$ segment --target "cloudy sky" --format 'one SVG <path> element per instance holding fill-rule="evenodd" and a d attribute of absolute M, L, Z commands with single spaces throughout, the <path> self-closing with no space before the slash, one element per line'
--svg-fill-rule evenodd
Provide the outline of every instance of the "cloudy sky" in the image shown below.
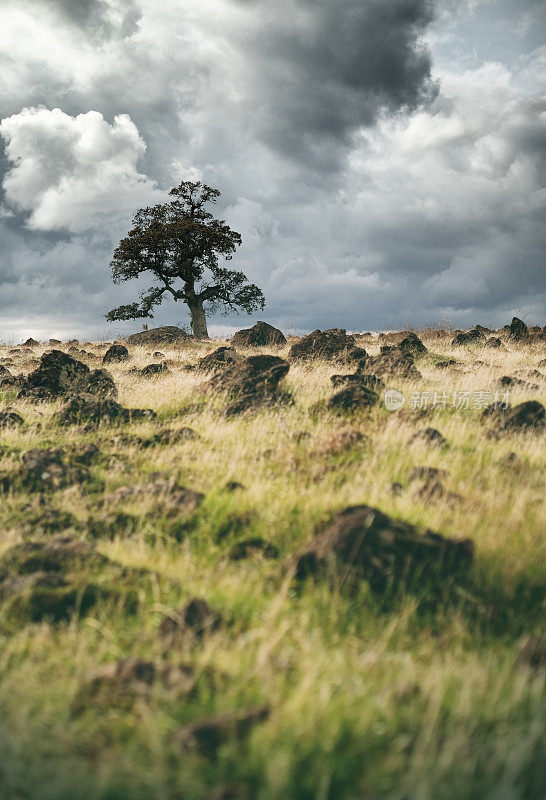
<path fill-rule="evenodd" d="M 0 11 L 0 340 L 17 340 L 26 335 L 113 338 L 139 324 L 106 323 L 103 316 L 111 307 L 137 299 L 138 285 L 112 286 L 109 269 L 110 256 L 138 207 L 163 201 L 168 190 L 183 179 L 199 179 L 223 191 L 217 213 L 244 237 L 235 265 L 263 288 L 268 305 L 258 316 L 293 332 L 337 326 L 356 331 L 443 323 L 504 325 L 515 313 L 533 324 L 545 324 L 546 154 L 546 3 L 542 0 L 159 0 L 2 0 Z M 170 303 L 156 314 L 155 323 L 188 324 L 186 307 Z M 213 318 L 211 332 L 248 325 L 254 318 Z"/>

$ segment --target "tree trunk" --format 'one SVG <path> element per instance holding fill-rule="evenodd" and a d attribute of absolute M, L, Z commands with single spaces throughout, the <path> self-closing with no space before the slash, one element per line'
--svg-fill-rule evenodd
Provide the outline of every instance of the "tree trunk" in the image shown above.
<path fill-rule="evenodd" d="M 193 333 L 195 339 L 208 339 L 207 323 L 202 301 L 196 300 L 192 303 L 189 306 L 191 317 L 191 325 Z"/>

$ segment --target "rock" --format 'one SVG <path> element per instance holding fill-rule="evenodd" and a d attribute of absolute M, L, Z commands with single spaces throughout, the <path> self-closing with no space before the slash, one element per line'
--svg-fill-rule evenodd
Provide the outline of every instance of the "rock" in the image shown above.
<path fill-rule="evenodd" d="M 152 355 L 153 358 L 160 359 L 164 360 L 166 358 L 165 354 L 160 351 L 154 351 Z"/>
<path fill-rule="evenodd" d="M 94 424 L 128 422 L 140 419 L 155 419 L 155 412 L 149 409 L 126 409 L 114 400 L 98 398 L 92 395 L 83 393 L 73 397 L 61 411 L 55 416 L 60 425 L 80 425 L 86 423 Z"/>
<path fill-rule="evenodd" d="M 123 486 L 114 490 L 107 498 L 109 502 L 124 502 L 148 496 L 162 498 L 172 505 L 176 505 L 179 512 L 183 511 L 188 514 L 193 513 L 201 504 L 204 498 L 203 494 L 177 485 L 173 479 L 155 474 L 150 476 L 146 483 L 132 486 Z"/>
<path fill-rule="evenodd" d="M 31 337 L 24 342 L 24 346 L 28 347 L 32 347 L 39 346 L 40 343 Z"/>
<path fill-rule="evenodd" d="M 502 341 L 497 337 L 489 337 L 491 338 L 487 339 L 484 346 L 488 348 L 500 348 L 502 345 Z"/>
<path fill-rule="evenodd" d="M 177 444 L 184 441 L 198 441 L 201 437 L 196 431 L 189 427 L 183 427 L 179 429 L 166 429 L 158 432 L 150 439 L 142 442 L 142 446 L 145 447 L 160 445 L 165 445 L 167 446 Z"/>
<path fill-rule="evenodd" d="M 526 401 L 505 412 L 500 419 L 500 429 L 505 432 L 516 432 L 521 430 L 536 429 L 543 429 L 545 425 L 545 410 L 543 405 L 537 401 Z"/>
<path fill-rule="evenodd" d="M 390 486 L 390 490 L 393 495 L 397 497 L 402 495 L 403 493 L 404 488 L 402 484 L 398 482 L 393 482 Z"/>
<path fill-rule="evenodd" d="M 485 343 L 486 339 L 485 335 L 479 330 L 475 328 L 475 329 L 457 334 L 452 341 L 452 346 L 480 345 Z"/>
<path fill-rule="evenodd" d="M 161 638 L 168 641 L 169 646 L 173 645 L 177 639 L 183 639 L 188 638 L 196 640 L 200 640 L 206 635 L 217 630 L 222 623 L 222 617 L 220 613 L 209 606 L 203 598 L 193 598 L 178 610 L 171 613 L 162 620 L 159 630 Z"/>
<path fill-rule="evenodd" d="M 196 684 L 195 672 L 190 665 L 160 664 L 136 658 L 127 658 L 103 666 L 91 673 L 79 689 L 71 705 L 72 714 L 78 715 L 91 707 L 103 707 L 106 711 L 112 708 L 130 710 L 137 701 L 148 701 L 151 694 L 151 687 L 159 682 L 169 689 L 177 688 L 177 694 L 189 695 L 194 689 Z"/>
<path fill-rule="evenodd" d="M 225 485 L 225 490 L 229 492 L 233 492 L 241 490 L 245 490 L 246 488 L 243 484 L 237 481 L 228 481 Z"/>
<path fill-rule="evenodd" d="M 462 496 L 457 493 L 447 490 L 439 480 L 427 480 L 420 488 L 417 493 L 419 498 L 426 503 L 435 502 L 441 502 L 452 507 L 463 500 Z"/>
<path fill-rule="evenodd" d="M 197 365 L 197 370 L 212 372 L 223 368 L 228 364 L 233 363 L 238 360 L 239 357 L 236 351 L 233 347 L 224 347 L 219 348 L 201 359 L 200 360 Z"/>
<path fill-rule="evenodd" d="M 418 442 L 422 442 L 432 446 L 441 447 L 445 446 L 447 444 L 447 440 L 443 436 L 438 430 L 429 427 L 414 434 L 409 441 L 409 445 Z"/>
<path fill-rule="evenodd" d="M 513 341 L 524 341 L 529 339 L 529 332 L 526 324 L 521 320 L 516 317 L 514 317 L 510 326 L 510 339 Z"/>
<path fill-rule="evenodd" d="M 379 401 L 379 395 L 374 391 L 361 384 L 352 384 L 333 395 L 327 402 L 327 409 L 336 413 L 340 413 L 353 412 L 361 410 L 367 410 L 376 405 Z"/>
<path fill-rule="evenodd" d="M 112 344 L 109 348 L 104 355 L 102 359 L 103 363 L 122 362 L 129 360 L 129 353 L 128 349 L 124 346 L 119 344 Z"/>
<path fill-rule="evenodd" d="M 443 469 L 426 466 L 415 466 L 411 471 L 408 479 L 410 482 L 419 480 L 424 481 L 436 480 L 441 478 L 444 479 L 449 477 L 449 471 Z"/>
<path fill-rule="evenodd" d="M 469 540 L 450 540 L 428 530 L 423 536 L 409 523 L 392 519 L 378 509 L 363 505 L 346 508 L 337 514 L 332 523 L 323 533 L 318 535 L 310 545 L 289 563 L 298 579 L 325 573 L 344 582 L 366 580 L 375 591 L 383 591 L 392 585 L 396 588 L 416 580 L 421 590 L 425 579 L 450 577 L 469 567 L 473 557 L 473 543 Z"/>
<path fill-rule="evenodd" d="M 24 424 L 24 420 L 20 415 L 15 412 L 11 411 L 0 411 L 0 429 L 5 428 L 12 427 L 16 427 Z"/>
<path fill-rule="evenodd" d="M 139 374 L 145 377 L 149 377 L 170 372 L 165 361 L 160 363 L 154 363 L 150 364 L 139 370 Z"/>
<path fill-rule="evenodd" d="M 436 363 L 435 367 L 442 369 L 448 368 L 457 364 L 457 361 L 453 359 L 445 359 Z"/>
<path fill-rule="evenodd" d="M 502 457 L 499 461 L 499 465 L 512 469 L 516 469 L 518 470 L 524 468 L 524 463 L 522 459 L 514 452 L 509 452 Z"/>
<path fill-rule="evenodd" d="M 405 354 L 409 354 L 415 357 L 418 356 L 425 355 L 428 351 L 427 347 L 423 343 L 415 333 L 411 332 L 396 346 L 398 350 Z"/>
<path fill-rule="evenodd" d="M 384 381 L 376 375 L 372 374 L 367 374 L 357 371 L 356 373 L 347 375 L 333 375 L 330 379 L 335 388 L 342 386 L 354 385 L 360 385 L 375 391 L 380 390 L 385 387 Z"/>
<path fill-rule="evenodd" d="M 539 386 L 535 384 L 531 384 L 519 378 L 511 376 L 503 376 L 496 382 L 500 387 L 504 389 L 517 387 L 531 391 L 535 391 L 539 390 Z"/>
<path fill-rule="evenodd" d="M 344 427 L 334 432 L 331 436 L 326 439 L 323 446 L 312 452 L 320 456 L 326 456 L 330 455 L 337 456 L 357 449 L 362 450 L 369 448 L 371 443 L 369 438 L 359 430 L 353 427 Z"/>
<path fill-rule="evenodd" d="M 538 367 L 541 368 L 546 368 L 546 359 L 543 359 L 538 363 Z"/>
<path fill-rule="evenodd" d="M 50 338 L 48 342 L 48 344 L 52 346 L 57 345 L 62 345 L 62 341 L 58 339 L 54 338 Z"/>
<path fill-rule="evenodd" d="M 258 321 L 255 325 L 248 329 L 241 330 L 235 333 L 231 341 L 233 347 L 273 346 L 274 345 L 280 346 L 286 344 L 287 340 L 280 330 L 262 321 Z"/>
<path fill-rule="evenodd" d="M 89 372 L 87 383 L 85 387 L 85 393 L 103 399 L 116 400 L 118 395 L 118 391 L 111 373 L 104 369 L 96 369 Z"/>
<path fill-rule="evenodd" d="M 215 374 L 203 387 L 206 392 L 226 392 L 234 401 L 224 410 L 227 415 L 239 413 L 264 404 L 271 404 L 280 399 L 278 386 L 289 370 L 289 363 L 278 356 L 264 355 L 256 355 L 230 364 L 222 371 Z"/>
<path fill-rule="evenodd" d="M 347 335 L 345 329 L 331 329 L 322 332 L 318 329 L 301 339 L 292 346 L 289 353 L 289 358 L 293 360 L 332 359 L 340 359 L 345 360 L 349 352 L 353 350 L 356 346 L 355 336 Z"/>
<path fill-rule="evenodd" d="M 369 357 L 359 370 L 363 374 L 419 380 L 422 376 L 415 367 L 412 354 L 405 354 L 396 348 L 394 348 L 375 357 Z"/>
<path fill-rule="evenodd" d="M 234 561 L 246 559 L 255 554 L 260 554 L 266 559 L 274 559 L 278 558 L 279 554 L 278 548 L 263 539 L 259 537 L 255 537 L 238 542 L 229 550 L 229 559 Z"/>
<path fill-rule="evenodd" d="M 126 339 L 129 344 L 141 346 L 160 345 L 173 345 L 186 343 L 192 338 L 183 330 L 175 326 L 163 326 L 151 330 L 143 331 L 131 335 Z"/>
<path fill-rule="evenodd" d="M 61 351 L 53 350 L 42 355 L 39 367 L 27 376 L 23 386 L 22 395 L 46 399 L 53 398 L 75 391 L 84 390 L 87 383 L 90 370 L 88 366 Z"/>
<path fill-rule="evenodd" d="M 79 340 L 75 339 L 72 339 L 67 342 L 67 345 L 72 347 L 76 346 L 76 348 L 79 344 Z"/>
<path fill-rule="evenodd" d="M 517 663 L 521 665 L 528 666 L 537 669 L 546 667 L 546 638 L 531 637 L 527 637 L 523 642 L 520 648 L 517 658 Z"/>
<path fill-rule="evenodd" d="M 0 365 L 0 388 L 4 389 L 14 387 L 19 384 L 19 379 L 12 375 L 8 368 L 3 365 Z"/>
<path fill-rule="evenodd" d="M 266 720 L 271 712 L 267 706 L 248 710 L 219 714 L 188 724 L 179 730 L 176 735 L 176 743 L 180 748 L 185 749 L 196 747 L 202 755 L 213 758 L 220 746 L 233 739 L 240 739 L 248 735 L 255 725 Z"/>
<path fill-rule="evenodd" d="M 67 464 L 64 459 L 64 451 L 59 448 L 44 449 L 40 448 L 33 448 L 22 455 L 22 466 L 16 478 L 20 479 L 23 485 L 28 491 L 47 490 L 55 490 L 76 483 L 80 483 L 87 478 L 87 471 L 81 466 Z"/>

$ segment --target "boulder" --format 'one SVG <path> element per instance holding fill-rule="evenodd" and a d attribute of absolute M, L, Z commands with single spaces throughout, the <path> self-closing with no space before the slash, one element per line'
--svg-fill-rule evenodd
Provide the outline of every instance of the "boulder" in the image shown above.
<path fill-rule="evenodd" d="M 219 612 L 210 607 L 206 600 L 196 597 L 187 602 L 182 608 L 172 612 L 163 619 L 160 625 L 159 632 L 162 639 L 167 640 L 169 645 L 173 645 L 178 639 L 201 639 L 206 635 L 218 629 L 222 623 L 222 617 Z"/>
<path fill-rule="evenodd" d="M 241 330 L 235 333 L 231 341 L 233 347 L 239 346 L 244 347 L 271 346 L 275 345 L 280 346 L 286 344 L 286 338 L 280 330 L 262 321 L 258 321 L 255 325 L 248 329 Z"/>
<path fill-rule="evenodd" d="M 476 328 L 475 329 L 457 334 L 452 341 L 452 346 L 457 346 L 480 345 L 484 344 L 486 340 L 484 333 Z"/>
<path fill-rule="evenodd" d="M 495 349 L 499 348 L 503 345 L 502 344 L 501 340 L 497 337 L 491 337 L 485 341 L 485 347 Z"/>
<path fill-rule="evenodd" d="M 64 451 L 60 448 L 34 448 L 23 454 L 21 467 L 15 478 L 21 481 L 24 488 L 29 491 L 56 490 L 76 483 L 80 483 L 87 478 L 87 471 L 82 465 L 66 463 L 64 456 Z"/>
<path fill-rule="evenodd" d="M 118 391 L 111 373 L 104 369 L 97 369 L 91 371 L 88 376 L 87 383 L 85 387 L 85 393 L 89 394 L 102 399 L 106 399 L 115 400 L 118 395 Z"/>
<path fill-rule="evenodd" d="M 159 363 L 154 363 L 150 364 L 139 370 L 139 374 L 144 377 L 152 377 L 159 374 L 164 374 L 169 372 L 169 370 L 166 362 Z"/>
<path fill-rule="evenodd" d="M 330 379 L 335 388 L 346 386 L 355 385 L 360 385 L 375 391 L 379 390 L 385 387 L 384 381 L 376 375 L 370 374 L 366 374 L 361 372 L 357 372 L 353 374 L 343 375 L 333 375 Z"/>
<path fill-rule="evenodd" d="M 365 505 L 347 507 L 336 515 L 331 525 L 289 563 L 297 579 L 324 573 L 335 579 L 336 583 L 366 580 L 375 591 L 383 591 L 392 585 L 396 588 L 417 581 L 421 589 L 426 578 L 442 578 L 453 576 L 469 567 L 473 557 L 473 543 L 467 539 L 449 539 L 430 531 L 421 534 L 411 524 L 393 519 L 376 508 Z"/>
<path fill-rule="evenodd" d="M 103 363 L 122 362 L 129 360 L 129 352 L 127 348 L 123 345 L 119 344 L 112 344 L 108 349 L 104 355 L 102 359 Z"/>
<path fill-rule="evenodd" d="M 397 345 L 397 349 L 405 354 L 409 354 L 415 357 L 424 355 L 428 352 L 427 348 L 415 333 L 411 332 Z"/>
<path fill-rule="evenodd" d="M 328 410 L 339 414 L 354 412 L 361 410 L 367 410 L 376 405 L 379 401 L 379 395 L 371 389 L 360 383 L 353 383 L 335 394 L 328 400 L 327 405 Z"/>
<path fill-rule="evenodd" d="M 204 357 L 198 362 L 197 369 L 201 371 L 213 372 L 223 368 L 228 364 L 235 362 L 239 357 L 234 347 L 229 347 L 223 346 Z"/>
<path fill-rule="evenodd" d="M 7 410 L 3 411 L 0 411 L 0 429 L 4 428 L 13 427 L 19 426 L 24 424 L 24 420 L 20 415 L 12 411 Z"/>
<path fill-rule="evenodd" d="M 224 713 L 208 717 L 189 724 L 178 730 L 175 738 L 178 746 L 184 750 L 196 748 L 202 755 L 210 758 L 214 757 L 219 747 L 231 740 L 241 739 L 247 736 L 255 725 L 266 720 L 271 712 L 267 706 L 253 709 Z"/>
<path fill-rule="evenodd" d="M 422 442 L 431 446 L 442 447 L 446 445 L 447 441 L 439 431 L 433 428 L 426 428 L 414 434 L 409 441 L 409 444 L 420 442 Z"/>
<path fill-rule="evenodd" d="M 206 392 L 226 392 L 234 402 L 225 409 L 225 413 L 229 415 L 243 412 L 259 405 L 273 403 L 280 399 L 279 390 L 279 384 L 289 371 L 289 366 L 288 362 L 279 357 L 270 355 L 256 355 L 227 365 L 224 370 L 213 375 L 204 386 Z"/>
<path fill-rule="evenodd" d="M 32 347 L 39 346 L 40 343 L 31 337 L 30 337 L 24 342 L 24 346 L 27 347 L 31 348 Z"/>
<path fill-rule="evenodd" d="M 394 377 L 417 380 L 421 379 L 421 375 L 414 365 L 414 360 L 411 354 L 405 354 L 396 348 L 394 348 L 375 357 L 368 358 L 360 368 L 361 374 L 389 377 Z"/>
<path fill-rule="evenodd" d="M 507 432 L 514 432 L 531 429 L 540 430 L 544 428 L 545 424 L 545 408 L 539 401 L 527 401 L 505 411 L 500 418 L 500 429 Z"/>
<path fill-rule="evenodd" d="M 331 359 L 346 359 L 348 353 L 356 347 L 355 337 L 347 334 L 344 329 L 332 329 L 323 331 L 317 330 L 301 339 L 292 346 L 289 353 L 289 358 L 294 360 Z"/>
<path fill-rule="evenodd" d="M 0 388 L 4 388 L 4 389 L 17 386 L 21 380 L 15 376 L 10 372 L 8 368 L 3 365 L 0 365 Z"/>
<path fill-rule="evenodd" d="M 235 561 L 246 559 L 254 555 L 259 554 L 266 559 L 274 559 L 278 558 L 279 554 L 278 548 L 263 539 L 259 537 L 255 537 L 243 540 L 233 545 L 229 552 L 229 559 Z"/>
<path fill-rule="evenodd" d="M 516 317 L 515 316 L 512 320 L 510 327 L 510 339 L 513 341 L 525 341 L 529 339 L 529 332 L 527 326 L 523 321 Z"/>
<path fill-rule="evenodd" d="M 131 335 L 126 339 L 129 344 L 141 346 L 160 345 L 175 345 L 188 342 L 192 338 L 183 330 L 175 326 L 162 326 L 154 329 L 143 331 Z"/>
<path fill-rule="evenodd" d="M 61 411 L 57 414 L 56 418 L 60 425 L 80 425 L 86 423 L 94 424 L 128 422 L 140 419 L 152 419 L 157 415 L 150 409 L 126 409 L 114 400 L 97 397 L 84 392 L 73 397 Z"/>
<path fill-rule="evenodd" d="M 88 366 L 59 350 L 53 350 L 43 354 L 40 360 L 40 364 L 36 370 L 30 373 L 24 381 L 21 395 L 45 399 L 55 398 L 76 391 L 84 391 L 88 381 L 90 370 Z"/>

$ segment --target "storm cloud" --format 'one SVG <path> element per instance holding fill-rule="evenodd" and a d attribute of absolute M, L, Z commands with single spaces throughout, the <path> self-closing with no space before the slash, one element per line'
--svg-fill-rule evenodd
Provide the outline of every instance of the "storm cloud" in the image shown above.
<path fill-rule="evenodd" d="M 244 238 L 236 263 L 267 295 L 266 319 L 296 330 L 336 325 L 358 330 L 438 322 L 503 324 L 514 312 L 541 323 L 544 312 L 544 173 L 546 102 L 539 83 L 544 54 L 528 21 L 541 13 L 539 4 L 491 0 L 454 4 L 412 0 L 205 0 L 195 4 L 172 0 L 5 1 L 0 9 L 0 116 L 2 197 L 0 211 L 0 338 L 86 332 L 111 337 L 121 332 L 101 316 L 115 304 L 136 299 L 138 287 L 112 287 L 107 264 L 135 209 L 164 199 L 166 191 L 182 179 L 201 179 L 223 191 L 219 212 Z M 498 38 L 495 58 L 465 43 L 485 23 Z M 159 311 L 157 322 L 186 322 L 186 308 L 169 305 Z M 518 57 L 501 45 L 518 20 Z M 234 327 L 248 320 L 227 319 Z"/>

